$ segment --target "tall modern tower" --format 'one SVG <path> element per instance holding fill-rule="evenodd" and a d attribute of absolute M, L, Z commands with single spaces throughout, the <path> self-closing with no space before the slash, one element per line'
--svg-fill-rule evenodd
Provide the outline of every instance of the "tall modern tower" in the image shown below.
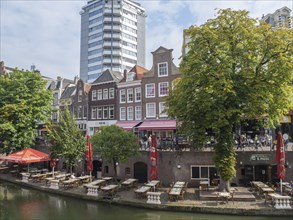
<path fill-rule="evenodd" d="M 145 66 L 145 10 L 139 4 L 129 0 L 89 0 L 80 13 L 81 15 L 81 39 L 80 62 L 80 78 L 87 82 L 92 82 L 100 76 L 102 72 L 108 69 L 115 71 L 123 72 L 125 69 L 129 70 L 136 64 L 141 66 Z"/>

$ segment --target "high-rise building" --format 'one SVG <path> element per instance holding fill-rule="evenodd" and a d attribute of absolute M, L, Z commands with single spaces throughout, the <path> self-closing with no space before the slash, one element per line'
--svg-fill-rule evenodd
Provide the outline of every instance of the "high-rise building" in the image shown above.
<path fill-rule="evenodd" d="M 139 4 L 129 0 L 89 0 L 80 13 L 81 15 L 81 40 L 80 63 L 80 78 L 87 82 L 92 82 L 100 76 L 102 72 L 108 69 L 113 71 L 117 71 L 122 73 L 125 69 L 129 70 L 135 65 L 145 66 L 145 9 L 140 6 Z"/>
<path fill-rule="evenodd" d="M 292 10 L 285 6 L 281 8 L 276 10 L 273 14 L 270 13 L 262 17 L 262 21 L 263 19 L 266 23 L 271 24 L 272 27 L 283 27 L 292 28 L 292 19 L 291 12 Z"/>

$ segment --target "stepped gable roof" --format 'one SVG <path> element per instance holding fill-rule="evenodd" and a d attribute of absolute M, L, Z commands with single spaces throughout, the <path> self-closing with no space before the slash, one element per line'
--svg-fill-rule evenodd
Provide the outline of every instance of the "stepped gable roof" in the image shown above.
<path fill-rule="evenodd" d="M 111 82 L 120 82 L 123 77 L 123 76 L 120 72 L 114 71 L 108 69 L 102 73 L 92 84 L 97 84 Z"/>
<path fill-rule="evenodd" d="M 71 84 L 67 86 L 62 94 L 60 99 L 66 99 L 71 97 L 75 91 L 76 90 L 76 86 Z"/>
<path fill-rule="evenodd" d="M 134 77 L 133 81 L 136 80 L 141 80 L 143 77 L 145 72 L 149 71 L 149 70 L 141 66 L 137 65 L 136 65 L 131 69 L 126 73 L 128 73 L 132 72 L 136 73 Z M 126 74 L 121 81 L 119 82 L 126 82 Z"/>

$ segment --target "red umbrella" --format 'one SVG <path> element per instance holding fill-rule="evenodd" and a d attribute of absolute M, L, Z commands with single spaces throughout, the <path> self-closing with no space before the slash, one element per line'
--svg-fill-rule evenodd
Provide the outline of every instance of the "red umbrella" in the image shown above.
<path fill-rule="evenodd" d="M 90 173 L 90 176 L 93 169 L 93 164 L 92 162 L 93 158 L 92 149 L 92 145 L 90 141 L 89 142 L 90 136 L 88 135 L 86 136 L 87 140 L 86 144 L 87 146 L 86 155 L 87 165 L 87 169 Z"/>
<path fill-rule="evenodd" d="M 280 180 L 280 188 L 282 194 L 282 180 L 284 180 L 285 176 L 285 152 L 283 136 L 282 135 L 280 131 L 277 136 L 276 156 L 277 166 L 277 175 Z"/>
<path fill-rule="evenodd" d="M 9 162 L 17 163 L 21 164 L 32 163 L 37 162 L 50 161 L 50 159 L 49 155 L 40 151 L 31 148 L 27 148 L 25 149 L 20 151 L 6 156 L 1 158 L 0 159 L 1 160 Z"/>
<path fill-rule="evenodd" d="M 152 138 L 150 150 L 151 153 L 150 154 L 151 165 L 150 178 L 152 180 L 156 180 L 158 178 L 157 161 L 157 148 L 156 139 L 156 135 L 152 135 Z"/>
<path fill-rule="evenodd" d="M 13 153 L 4 157 L 0 158 L 0 160 L 10 162 L 21 164 L 28 164 L 28 173 L 29 171 L 29 163 L 40 162 L 46 161 L 50 161 L 50 159 L 49 155 L 40 151 L 31 148 L 27 148 L 25 149 L 15 153 Z"/>

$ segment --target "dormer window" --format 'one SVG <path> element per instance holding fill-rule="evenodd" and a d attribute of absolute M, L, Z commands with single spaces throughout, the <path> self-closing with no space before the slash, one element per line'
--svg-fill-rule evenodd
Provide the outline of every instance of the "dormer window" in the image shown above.
<path fill-rule="evenodd" d="M 165 63 L 158 63 L 158 76 L 161 77 L 168 76 L 168 67 L 167 62 L 163 62 Z"/>
<path fill-rule="evenodd" d="M 134 72 L 130 72 L 126 74 L 126 81 L 133 81 L 134 79 L 135 73 Z"/>

